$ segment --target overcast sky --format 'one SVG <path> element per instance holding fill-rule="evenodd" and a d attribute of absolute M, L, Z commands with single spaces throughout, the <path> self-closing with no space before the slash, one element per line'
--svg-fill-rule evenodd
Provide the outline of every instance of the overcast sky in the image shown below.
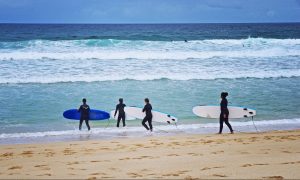
<path fill-rule="evenodd" d="M 0 22 L 3 23 L 214 23 L 237 22 L 247 23 L 248 22 L 300 22 L 300 0 L 0 0 Z"/>

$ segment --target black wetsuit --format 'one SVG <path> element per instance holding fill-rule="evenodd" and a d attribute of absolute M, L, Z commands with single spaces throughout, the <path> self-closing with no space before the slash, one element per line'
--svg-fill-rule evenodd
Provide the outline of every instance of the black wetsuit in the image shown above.
<path fill-rule="evenodd" d="M 83 121 L 85 121 L 86 125 L 88 129 L 89 130 L 90 130 L 89 121 L 90 107 L 86 104 L 84 104 L 80 106 L 78 110 L 81 114 L 79 126 L 79 130 L 81 130 Z"/>
<path fill-rule="evenodd" d="M 231 132 L 233 132 L 233 130 L 228 120 L 229 112 L 228 107 L 227 109 L 228 102 L 226 98 L 223 98 L 220 104 L 221 111 L 220 116 L 220 126 L 219 133 L 222 133 L 223 127 L 223 123 L 224 121 L 226 125 L 227 125 Z M 226 115 L 226 118 L 223 116 Z"/>
<path fill-rule="evenodd" d="M 126 126 L 125 121 L 125 116 L 126 118 L 124 109 L 126 106 L 126 105 L 122 103 L 123 104 L 119 103 L 116 107 L 116 108 L 114 116 L 116 116 L 117 111 L 119 112 L 117 122 L 117 127 L 119 127 L 120 120 L 122 119 L 123 125 L 124 128 Z"/>
<path fill-rule="evenodd" d="M 142 124 L 148 131 L 149 129 L 150 126 L 150 128 L 151 132 L 153 128 L 152 125 L 152 111 L 151 113 L 152 107 L 150 103 L 148 103 L 144 106 L 143 111 L 144 113 L 145 111 L 146 115 L 144 119 L 143 118 Z M 147 123 L 148 121 L 149 127 L 146 125 L 146 121 Z"/>

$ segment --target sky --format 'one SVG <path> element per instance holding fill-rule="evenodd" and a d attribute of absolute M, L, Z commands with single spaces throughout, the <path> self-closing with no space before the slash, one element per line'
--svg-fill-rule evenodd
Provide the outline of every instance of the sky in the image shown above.
<path fill-rule="evenodd" d="M 300 0 L 0 0 L 0 23 L 110 23 L 200 23 L 240 23 L 263 22 L 300 22 Z"/>

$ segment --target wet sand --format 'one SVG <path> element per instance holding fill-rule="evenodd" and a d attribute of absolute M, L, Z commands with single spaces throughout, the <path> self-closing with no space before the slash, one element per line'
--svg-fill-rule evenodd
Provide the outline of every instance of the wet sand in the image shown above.
<path fill-rule="evenodd" d="M 83 141 L 36 144 L 14 145 L 0 145 L 0 178 L 5 179 L 19 178 L 36 179 L 44 179 L 67 178 L 71 179 L 130 178 L 136 178 L 140 179 L 147 178 L 187 179 L 202 178 L 230 178 L 228 179 L 237 178 L 265 178 L 267 179 L 300 178 L 300 130 L 296 131 L 283 131 L 260 133 L 253 133 L 194 135 L 158 136 L 151 136 L 144 138 Z"/>

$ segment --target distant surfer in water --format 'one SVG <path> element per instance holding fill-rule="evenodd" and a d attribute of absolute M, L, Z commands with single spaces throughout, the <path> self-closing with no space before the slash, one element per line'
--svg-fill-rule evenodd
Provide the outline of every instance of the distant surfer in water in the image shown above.
<path fill-rule="evenodd" d="M 81 130 L 83 121 L 85 121 L 86 125 L 88 129 L 89 130 L 90 130 L 89 121 L 90 108 L 86 103 L 86 99 L 84 99 L 86 98 L 82 99 L 83 104 L 79 107 L 78 112 L 80 112 L 81 113 L 79 126 L 79 130 Z"/>
<path fill-rule="evenodd" d="M 146 113 L 146 115 L 142 122 L 142 124 L 146 129 L 151 131 L 151 133 L 153 128 L 152 125 L 152 107 L 150 103 L 149 104 L 149 99 L 147 98 L 145 98 L 145 105 L 142 111 Z M 147 121 L 149 125 L 149 128 L 146 124 Z"/>
<path fill-rule="evenodd" d="M 221 112 L 220 115 L 220 125 L 219 134 L 222 134 L 223 126 L 224 121 L 226 125 L 227 125 L 233 135 L 233 130 L 230 124 L 228 119 L 229 113 L 228 107 L 227 109 L 228 102 L 226 98 L 228 95 L 228 93 L 226 92 L 222 92 L 221 95 L 221 100 L 222 98 L 220 105 Z"/>
<path fill-rule="evenodd" d="M 120 120 L 122 119 L 123 125 L 124 128 L 126 126 L 125 121 L 125 113 L 124 109 L 126 105 L 123 103 L 123 99 L 121 97 L 119 100 L 119 104 L 116 105 L 116 109 L 114 114 L 114 118 L 116 115 L 118 111 L 117 127 L 119 127 Z"/>

